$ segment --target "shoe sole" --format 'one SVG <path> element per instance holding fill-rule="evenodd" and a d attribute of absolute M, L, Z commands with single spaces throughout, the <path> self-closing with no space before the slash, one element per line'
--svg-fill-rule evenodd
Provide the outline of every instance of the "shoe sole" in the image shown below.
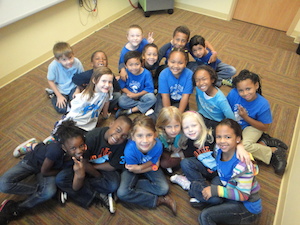
<path fill-rule="evenodd" d="M 114 204 L 113 200 L 114 201 L 111 192 L 109 195 L 108 193 L 109 206 L 109 210 L 111 214 L 114 214 L 116 210 L 115 209 Z"/>
<path fill-rule="evenodd" d="M 16 147 L 13 152 L 13 156 L 16 157 L 16 158 L 21 156 L 22 155 L 26 154 L 27 153 L 22 153 L 18 150 L 26 144 L 24 143 L 29 143 L 35 140 L 35 142 L 37 142 L 35 138 L 32 138 L 30 139 L 25 142 L 24 142 Z"/>

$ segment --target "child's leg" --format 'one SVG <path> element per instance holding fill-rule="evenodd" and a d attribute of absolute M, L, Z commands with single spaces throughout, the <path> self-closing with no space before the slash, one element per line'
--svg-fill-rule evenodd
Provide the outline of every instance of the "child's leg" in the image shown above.
<path fill-rule="evenodd" d="M 57 187 L 63 191 L 63 192 L 67 192 L 68 196 L 74 200 L 74 202 L 82 207 L 87 208 L 92 202 L 94 198 L 95 192 L 90 189 L 86 183 L 84 185 L 79 191 L 74 191 L 72 187 L 74 174 L 73 167 L 62 170 L 56 176 L 56 180 L 55 180 Z"/>
<path fill-rule="evenodd" d="M 257 143 L 263 132 L 251 126 L 247 126 L 249 127 L 244 128 L 242 135 L 243 135 L 243 144 L 246 150 L 246 151 L 250 152 L 253 156 L 255 158 L 262 161 L 267 164 L 270 164 L 270 162 L 272 155 L 272 151 L 270 147 Z"/>
<path fill-rule="evenodd" d="M 88 178 L 87 180 L 91 188 L 98 193 L 108 194 L 110 193 L 114 193 L 118 188 L 120 184 L 120 176 L 118 172 L 116 171 L 101 171 L 102 176 L 98 178 Z"/>
<path fill-rule="evenodd" d="M 171 153 L 170 152 L 166 152 L 164 151 L 161 156 L 160 161 L 160 166 L 163 168 L 172 168 L 180 165 L 181 158 L 179 157 L 171 157 Z"/>
<path fill-rule="evenodd" d="M 55 182 L 55 176 L 43 176 L 40 172 L 37 176 L 38 183 L 37 184 L 37 188 L 33 194 L 31 195 L 24 201 L 19 204 L 19 207 L 24 208 L 31 208 L 40 203 L 44 202 L 49 199 L 53 197 L 56 193 L 57 190 Z"/>
<path fill-rule="evenodd" d="M 155 95 L 152 93 L 148 93 L 140 97 L 139 101 L 138 102 L 137 106 L 140 112 L 144 114 L 148 110 L 155 104 L 157 100 Z"/>
<path fill-rule="evenodd" d="M 224 203 L 204 209 L 201 213 L 198 218 L 198 222 L 202 225 L 210 225 L 222 223 L 231 224 L 251 224 L 257 220 L 259 216 L 259 214 L 254 214 L 249 212 L 245 207 L 242 202 L 234 201 L 226 201 Z"/>
<path fill-rule="evenodd" d="M 222 62 L 218 64 L 216 70 L 218 77 L 218 79 L 216 83 L 216 86 L 221 86 L 222 80 L 226 80 L 229 79 L 236 74 L 236 70 L 235 67 L 231 66 Z"/>
<path fill-rule="evenodd" d="M 35 174 L 36 172 L 34 168 L 28 165 L 26 160 L 22 160 L 16 165 L 4 173 L 0 178 L 0 192 L 11 194 L 28 195 L 30 195 L 34 193 L 36 189 L 36 185 L 26 183 L 22 182 L 21 181 L 31 175 Z"/>
<path fill-rule="evenodd" d="M 61 108 L 60 108 L 56 105 L 57 103 L 57 97 L 55 94 L 51 99 L 52 104 L 54 108 L 57 112 L 61 114 L 65 114 L 67 113 L 68 101 L 68 97 L 65 95 L 63 95 L 66 99 L 67 100 L 65 106 Z"/>
<path fill-rule="evenodd" d="M 120 108 L 125 109 L 130 109 L 138 105 L 138 101 L 128 97 L 127 96 L 124 92 L 120 97 L 118 102 L 120 107 Z"/>
<path fill-rule="evenodd" d="M 114 111 L 114 109 L 118 107 L 118 102 L 121 95 L 121 93 L 119 92 L 113 92 L 113 97 L 110 101 L 110 103 L 108 111 L 110 112 Z"/>

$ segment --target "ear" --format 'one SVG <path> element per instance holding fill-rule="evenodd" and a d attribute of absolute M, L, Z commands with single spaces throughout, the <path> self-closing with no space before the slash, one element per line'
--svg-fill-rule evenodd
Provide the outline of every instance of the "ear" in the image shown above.
<path fill-rule="evenodd" d="M 236 140 L 237 142 L 238 145 L 241 141 L 241 137 L 239 135 Z"/>
<path fill-rule="evenodd" d="M 96 84 L 95 78 L 93 78 L 92 81 L 93 84 Z"/>
<path fill-rule="evenodd" d="M 63 152 L 67 152 L 67 150 L 64 145 L 63 143 L 61 146 L 61 148 L 65 151 Z"/>

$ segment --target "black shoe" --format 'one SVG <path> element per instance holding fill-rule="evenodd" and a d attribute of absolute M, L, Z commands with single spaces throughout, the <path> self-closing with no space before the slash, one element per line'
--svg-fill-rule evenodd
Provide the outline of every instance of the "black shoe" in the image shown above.
<path fill-rule="evenodd" d="M 263 142 L 268 146 L 271 147 L 280 147 L 284 149 L 285 150 L 289 149 L 288 148 L 288 147 L 285 143 L 280 140 L 276 138 L 274 138 L 265 133 L 264 132 L 258 142 L 262 141 Z"/>
<path fill-rule="evenodd" d="M 280 147 L 277 147 L 277 149 L 272 155 L 270 164 L 273 166 L 276 174 L 281 175 L 285 172 L 286 164 L 287 166 L 286 154 L 286 150 Z"/>
<path fill-rule="evenodd" d="M 4 200 L 1 204 L 0 208 L 1 220 L 2 220 L 7 223 L 12 220 L 15 219 L 21 215 L 21 212 L 18 206 L 18 203 L 12 200 Z"/>
<path fill-rule="evenodd" d="M 207 207 L 208 207 L 208 204 L 207 203 L 198 201 L 196 198 L 191 198 L 190 201 L 190 205 L 195 208 L 197 208 L 201 210 L 202 210 Z"/>

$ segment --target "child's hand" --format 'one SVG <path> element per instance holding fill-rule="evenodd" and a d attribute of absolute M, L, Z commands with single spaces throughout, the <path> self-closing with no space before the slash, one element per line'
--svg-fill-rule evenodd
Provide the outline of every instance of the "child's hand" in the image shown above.
<path fill-rule="evenodd" d="M 209 187 L 205 187 L 202 191 L 203 198 L 207 201 L 208 199 L 212 197 L 211 188 L 211 186 L 207 186 Z"/>
<path fill-rule="evenodd" d="M 147 39 L 148 43 L 150 43 L 150 44 L 154 42 L 153 33 L 154 32 L 149 32 L 148 34 L 148 38 Z"/>
<path fill-rule="evenodd" d="M 84 178 L 85 176 L 85 171 L 84 167 L 83 158 L 81 155 L 79 161 L 74 157 L 72 157 L 72 158 L 74 162 L 73 168 L 75 175 L 79 178 Z"/>
<path fill-rule="evenodd" d="M 238 106 L 238 113 L 243 119 L 248 115 L 247 111 L 243 106 L 239 105 Z"/>
<path fill-rule="evenodd" d="M 125 164 L 125 168 L 129 171 L 135 173 L 139 172 L 141 170 L 140 165 L 134 164 L 135 165 L 131 165 Z"/>
<path fill-rule="evenodd" d="M 124 81 L 126 81 L 128 79 L 128 75 L 125 69 L 126 68 L 123 68 L 121 69 L 119 75 L 120 73 L 120 78 Z"/>
<path fill-rule="evenodd" d="M 138 97 L 137 93 L 133 93 L 131 92 L 126 94 L 128 95 L 127 96 L 132 99 L 138 99 L 139 95 Z"/>
<path fill-rule="evenodd" d="M 59 108 L 64 108 L 65 107 L 67 103 L 67 99 L 62 95 L 58 96 L 57 97 L 57 101 L 56 106 Z"/>
<path fill-rule="evenodd" d="M 208 62 L 208 64 L 210 64 L 216 61 L 217 59 L 217 52 L 212 52 L 212 54 Z"/>

